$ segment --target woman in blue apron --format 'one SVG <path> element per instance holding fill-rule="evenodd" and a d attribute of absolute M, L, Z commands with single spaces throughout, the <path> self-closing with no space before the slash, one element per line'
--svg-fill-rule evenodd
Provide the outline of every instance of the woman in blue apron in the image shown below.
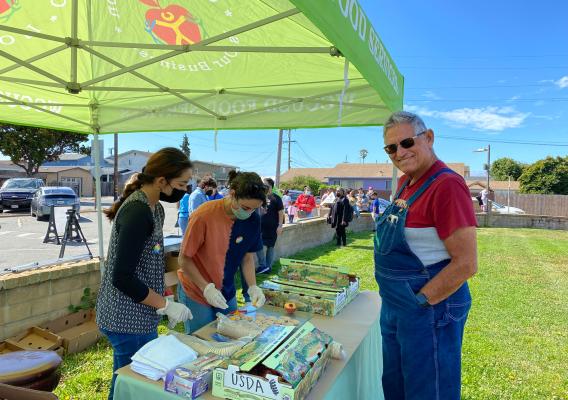
<path fill-rule="evenodd" d="M 475 219 L 468 190 L 462 178 L 437 159 L 433 151 L 433 131 L 426 129 L 420 117 L 406 112 L 392 114 L 384 128 L 385 150 L 395 165 L 405 173 L 401 186 L 391 204 L 378 220 L 375 241 L 375 276 L 378 283 L 382 302 L 380 321 L 383 347 L 383 388 L 386 400 L 460 400 L 461 374 L 461 350 L 464 327 L 471 304 L 471 297 L 466 280 L 476 272 Z"/>

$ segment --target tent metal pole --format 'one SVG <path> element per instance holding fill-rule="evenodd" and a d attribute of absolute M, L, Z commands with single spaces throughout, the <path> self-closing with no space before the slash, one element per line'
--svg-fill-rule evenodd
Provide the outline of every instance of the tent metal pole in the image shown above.
<path fill-rule="evenodd" d="M 64 50 L 68 48 L 69 47 L 65 44 L 45 52 L 44 52 L 25 60 L 26 62 L 31 63 L 35 62 L 36 61 L 47 57 L 57 53 Z M 9 67 L 3 68 L 5 69 L 0 70 L 0 75 L 21 67 L 23 65 L 21 65 L 17 63 Z"/>
<path fill-rule="evenodd" d="M 281 128 L 279 129 L 278 140 L 278 144 L 277 157 L 276 166 L 275 183 L 275 187 L 278 188 L 280 184 L 281 159 L 282 149 L 283 133 L 283 129 Z"/>
<path fill-rule="evenodd" d="M 72 0 L 71 13 L 71 41 L 72 41 L 70 49 L 71 58 L 70 63 L 70 83 L 73 85 L 77 83 L 77 56 L 78 48 L 77 44 L 78 14 L 78 0 Z"/>
<path fill-rule="evenodd" d="M 95 161 L 95 205 L 97 212 L 98 243 L 99 254 L 101 275 L 104 273 L 104 237 L 102 221 L 101 187 L 100 176 L 101 176 L 100 155 L 100 151 L 98 137 L 99 137 L 98 128 L 94 132 L 94 139 L 93 146 Z"/>
<path fill-rule="evenodd" d="M 4 25 L 0 25 L 0 31 L 5 31 L 23 35 L 28 36 L 36 37 L 41 39 L 63 43 L 67 43 L 67 39 L 63 37 L 60 37 L 52 35 L 45 34 L 34 31 L 17 28 L 10 26 Z"/>
<path fill-rule="evenodd" d="M 391 187 L 391 195 L 390 202 L 394 201 L 394 198 L 396 194 L 398 183 L 397 174 L 398 176 L 398 171 L 393 162 L 392 167 Z"/>
<path fill-rule="evenodd" d="M 30 63 L 18 58 L 7 52 L 0 50 L 0 56 L 12 61 L 28 69 L 54 81 L 62 84 L 67 86 L 67 82 L 65 80 L 45 71 L 38 67 L 37 67 Z"/>

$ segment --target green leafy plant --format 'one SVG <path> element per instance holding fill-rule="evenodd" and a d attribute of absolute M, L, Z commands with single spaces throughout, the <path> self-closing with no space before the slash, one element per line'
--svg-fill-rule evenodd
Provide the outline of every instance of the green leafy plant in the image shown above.
<path fill-rule="evenodd" d="M 96 302 L 96 294 L 91 292 L 91 289 L 88 287 L 84 289 L 79 305 L 75 305 L 71 304 L 68 308 L 69 311 L 74 313 L 83 310 L 89 310 L 95 308 Z"/>

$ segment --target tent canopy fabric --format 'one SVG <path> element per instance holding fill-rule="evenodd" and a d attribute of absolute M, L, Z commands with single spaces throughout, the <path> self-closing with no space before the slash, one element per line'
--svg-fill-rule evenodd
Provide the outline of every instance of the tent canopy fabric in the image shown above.
<path fill-rule="evenodd" d="M 251 129 L 381 125 L 391 112 L 402 109 L 404 80 L 357 0 L 11 0 L 0 2 L 0 120 L 11 123 L 90 133 L 192 130 Z"/>

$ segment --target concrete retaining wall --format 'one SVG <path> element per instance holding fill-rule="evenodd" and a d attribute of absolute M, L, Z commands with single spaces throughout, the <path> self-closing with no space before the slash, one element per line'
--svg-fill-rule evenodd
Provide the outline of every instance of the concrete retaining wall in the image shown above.
<path fill-rule="evenodd" d="M 60 265 L 44 269 L 0 276 L 0 340 L 13 336 L 34 325 L 40 325 L 69 313 L 68 308 L 71 304 L 78 305 L 83 294 L 85 288 L 89 287 L 94 294 L 98 291 L 100 284 L 100 271 L 98 259 Z M 288 257 L 299 251 L 317 246 L 329 242 L 333 237 L 335 230 L 330 227 L 324 218 L 315 218 L 284 227 L 282 235 L 277 241 L 276 252 L 276 257 Z M 364 214 L 350 224 L 348 229 L 354 231 L 369 231 L 373 229 L 373 223 L 369 214 Z"/>
<path fill-rule="evenodd" d="M 296 224 L 284 226 L 282 235 L 279 237 L 275 247 L 275 257 L 288 257 L 302 250 L 312 248 L 327 243 L 333 239 L 335 232 L 323 217 L 310 220 L 302 221 Z M 354 218 L 347 229 L 356 232 L 373 230 L 373 221 L 370 214 L 362 214 L 360 218 Z"/>
<path fill-rule="evenodd" d="M 505 214 L 499 214 L 493 213 L 489 216 L 486 214 L 481 213 L 476 215 L 479 227 L 493 227 L 516 228 L 533 228 L 557 230 L 568 230 L 568 217 L 557 217 L 525 214 L 521 215 Z"/>
<path fill-rule="evenodd" d="M 99 259 L 60 265 L 44 269 L 0 276 L 0 339 L 2 340 L 15 335 L 34 325 L 39 325 L 70 313 L 67 307 L 79 304 L 85 288 L 89 287 L 93 293 L 97 292 L 100 285 L 100 278 L 99 261 Z"/>

